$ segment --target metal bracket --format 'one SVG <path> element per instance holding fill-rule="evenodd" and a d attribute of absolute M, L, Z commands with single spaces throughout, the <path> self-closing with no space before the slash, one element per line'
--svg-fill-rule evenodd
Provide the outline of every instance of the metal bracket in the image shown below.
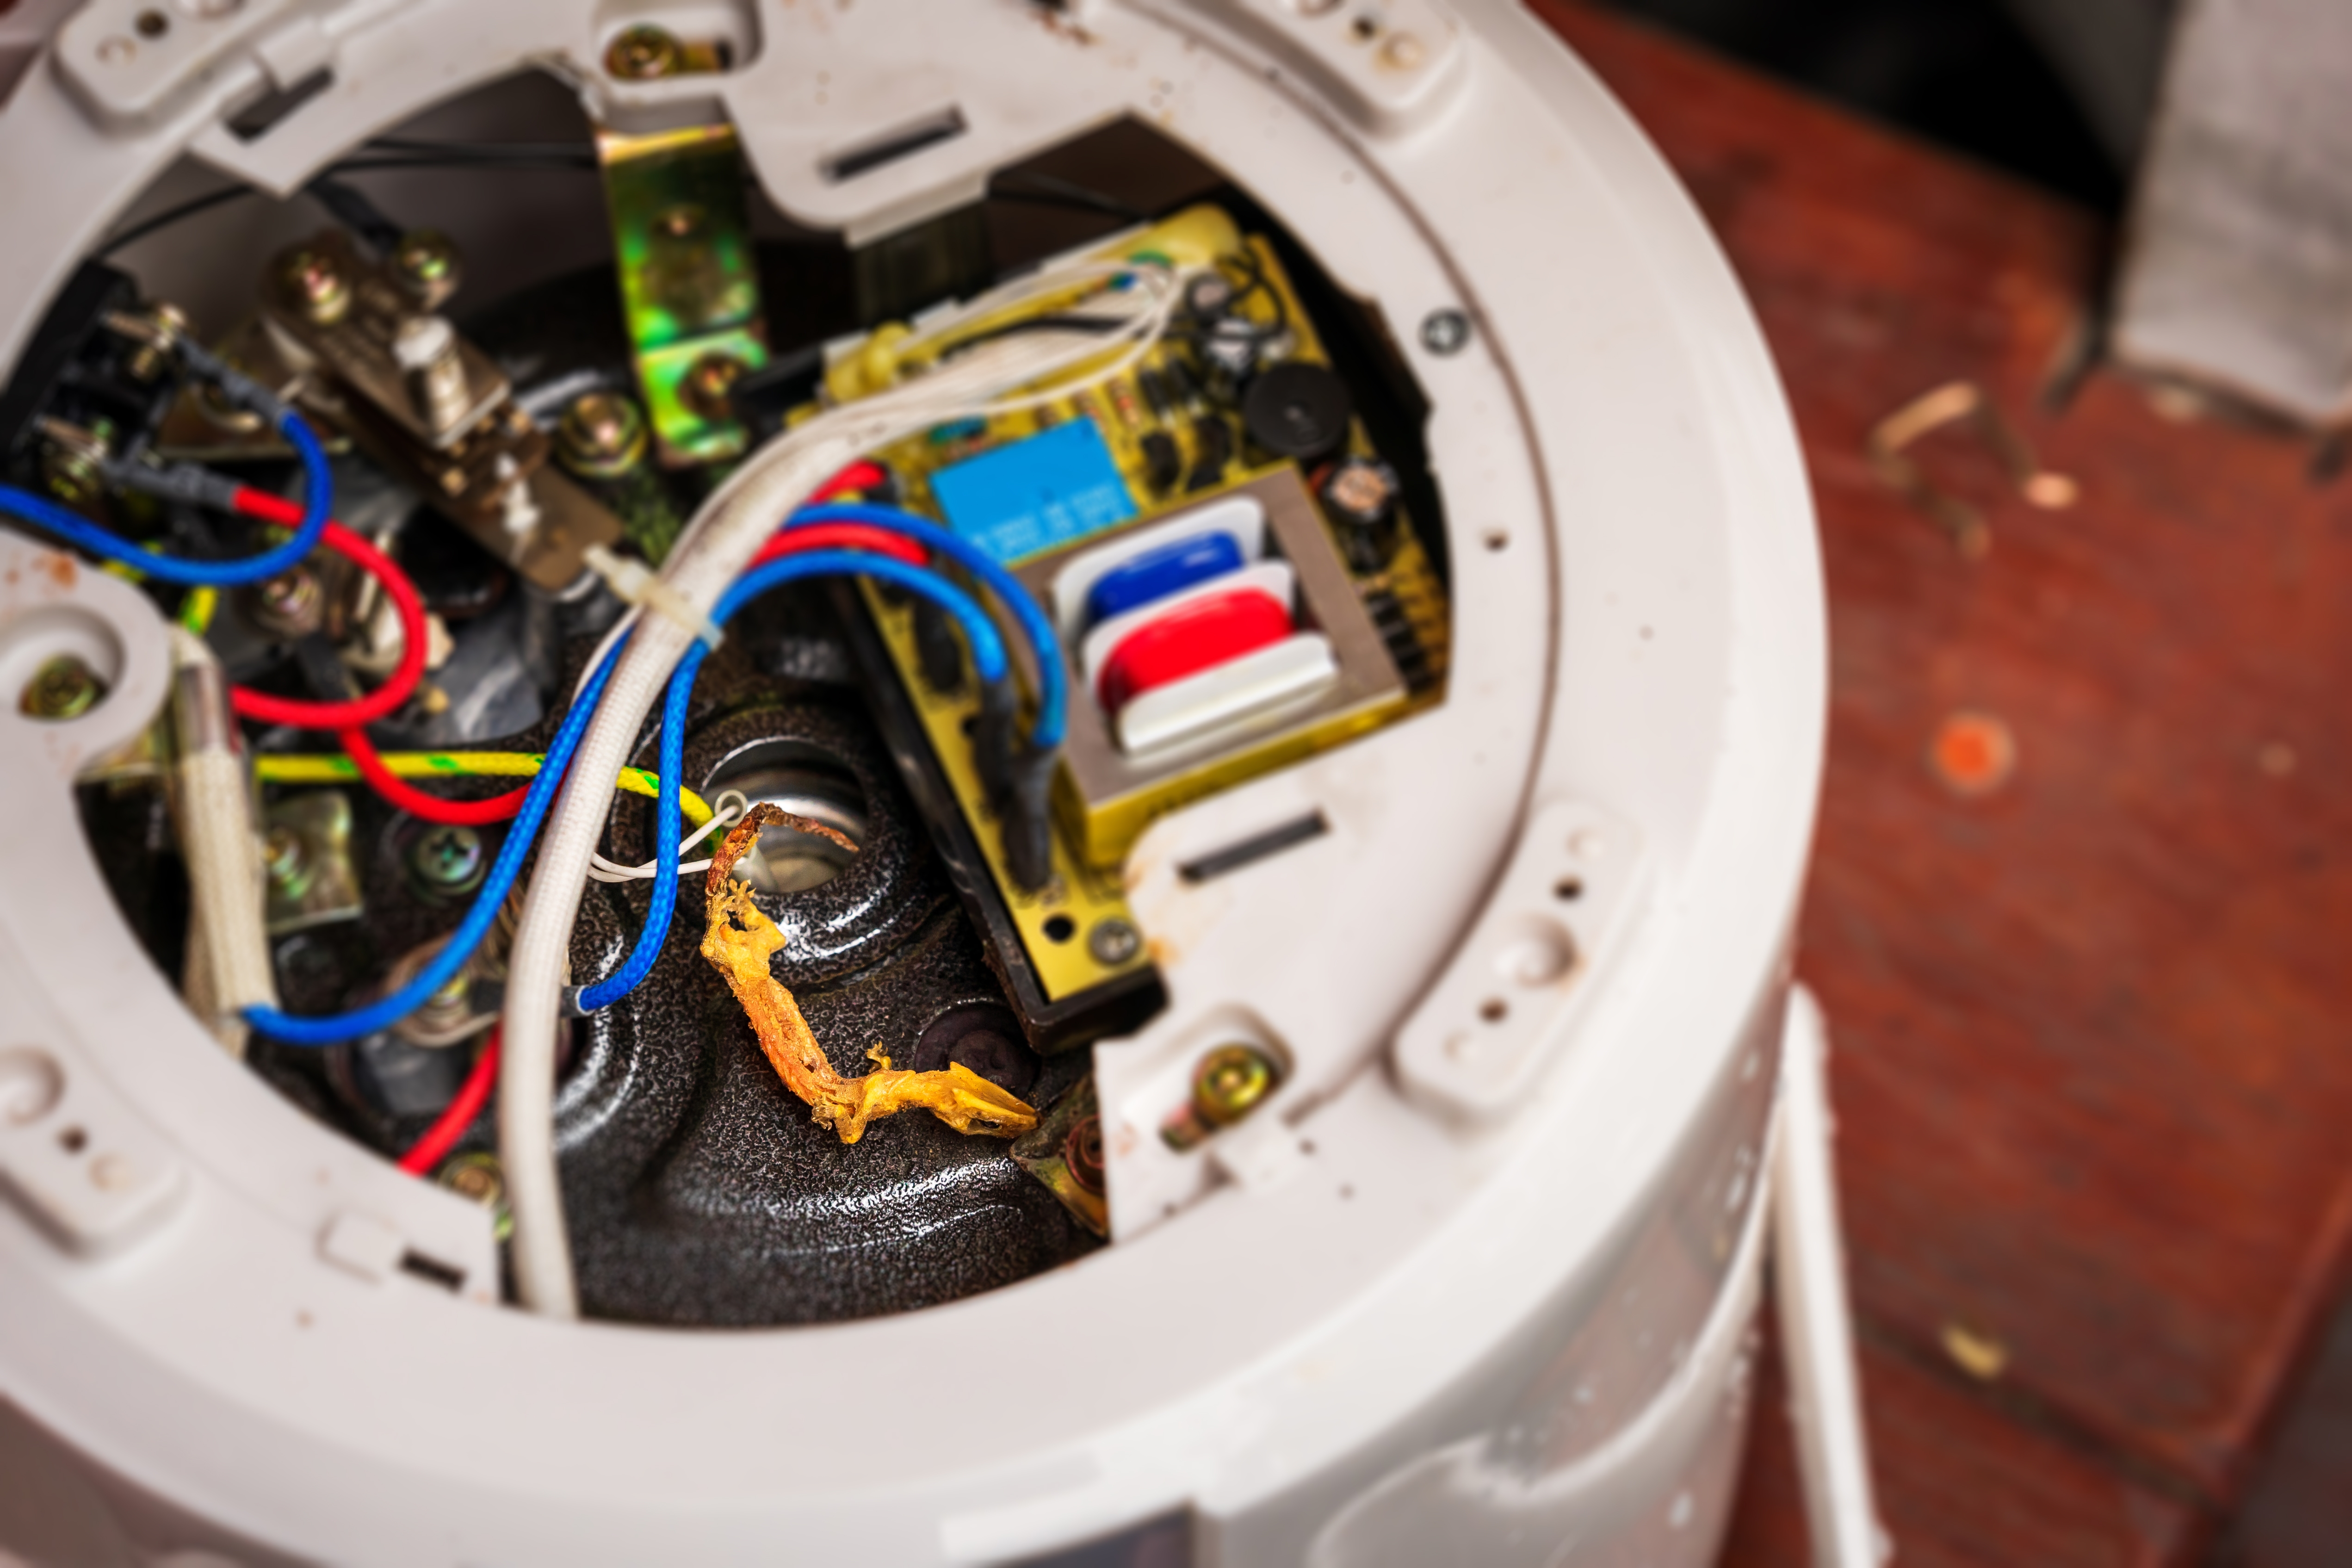
<path fill-rule="evenodd" d="M 729 404 L 733 383 L 768 363 L 753 241 L 750 236 L 743 157 L 735 129 L 722 122 L 634 136 L 605 130 L 597 135 L 629 337 L 661 462 L 677 468 L 740 456 L 748 447 L 748 435 Z"/>

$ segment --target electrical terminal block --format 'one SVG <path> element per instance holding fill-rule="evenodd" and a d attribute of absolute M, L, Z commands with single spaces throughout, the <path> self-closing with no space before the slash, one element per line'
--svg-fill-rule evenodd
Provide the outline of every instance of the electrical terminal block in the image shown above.
<path fill-rule="evenodd" d="M 581 578 L 589 547 L 615 543 L 624 532 L 618 520 L 549 463 L 551 439 L 513 399 L 509 381 L 492 362 L 438 314 L 419 310 L 415 296 L 384 268 L 362 257 L 349 234 L 329 229 L 278 256 L 266 279 L 262 320 L 273 344 L 290 369 L 313 371 L 335 395 L 331 414 L 372 457 L 405 481 L 489 552 L 541 587 L 561 594 Z"/>

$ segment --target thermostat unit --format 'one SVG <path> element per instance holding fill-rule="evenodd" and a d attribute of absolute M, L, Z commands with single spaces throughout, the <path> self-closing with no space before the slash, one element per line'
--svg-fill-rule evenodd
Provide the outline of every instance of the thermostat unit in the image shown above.
<path fill-rule="evenodd" d="M 1701 1564 L 1717 1553 L 1738 1470 L 1769 1239 L 1823 1562 L 1874 1560 L 1839 1279 L 1815 1018 L 1789 977 L 1826 711 L 1822 580 L 1799 451 L 1760 338 L 1701 222 L 1636 130 L 1547 29 L 1507 0 L 32 0 L 1 21 L 0 509 L 0 1551 L 39 1563 Z"/>

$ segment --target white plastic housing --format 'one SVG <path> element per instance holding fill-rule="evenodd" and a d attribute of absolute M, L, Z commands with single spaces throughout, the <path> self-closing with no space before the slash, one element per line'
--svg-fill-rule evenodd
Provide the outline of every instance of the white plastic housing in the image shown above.
<path fill-rule="evenodd" d="M 800 221 L 870 237 L 977 195 L 991 168 L 1131 114 L 1230 172 L 1385 320 L 1434 409 L 1427 434 L 1447 511 L 1457 642 L 1444 708 L 1162 820 L 1132 856 L 1130 898 L 1169 981 L 1171 1008 L 1135 1037 L 1097 1049 L 1118 1245 L 1019 1287 L 906 1316 L 810 1329 L 694 1334 L 546 1321 L 467 1300 L 385 1262 L 395 1240 L 481 1281 L 490 1242 L 480 1215 L 306 1120 L 212 1045 L 122 929 L 63 795 L 74 763 L 9 733 L 0 781 L 0 1043 L 75 1057 L 184 1178 L 166 1213 L 101 1256 L 64 1245 L 21 1204 L 0 1205 L 0 1381 L 5 1454 L 76 1479 L 149 1554 L 203 1548 L 238 1561 L 997 1563 L 1177 1516 L 1203 1563 L 1424 1563 L 1435 1518 L 1477 1563 L 1705 1562 L 1719 1531 L 1738 1454 L 1738 1348 L 1755 1293 L 1759 1198 L 1794 919 L 1818 781 L 1825 694 L 1820 571 L 1797 447 L 1759 336 L 1700 220 L 1632 124 L 1549 34 L 1507 0 L 1413 0 L 1360 14 L 1268 0 L 656 5 L 653 0 L 247 0 L 217 48 L 171 5 L 187 67 L 105 73 L 119 5 L 97 0 L 0 111 L 0 359 L 11 360 L 76 261 L 184 156 L 281 194 L 361 140 L 517 70 L 555 69 L 615 123 L 730 113 L 771 198 Z M 1181 1154 L 1156 1136 L 1204 1040 L 1258 1037 L 1292 1068 L 1276 1099 L 1242 1125 Z M 635 19 L 730 29 L 739 67 L 729 76 L 625 85 L 603 76 L 603 44 Z M 1623 846 L 1600 915 L 1559 914 L 1569 963 L 1528 961 L 1528 936 L 1567 820 Z M 1486 1074 L 1444 1051 L 1452 1016 L 1503 975 L 1545 997 Z M 259 249 L 197 250 L 158 238 L 129 256 L 158 290 L 240 299 Z M 1313 812 L 1328 831 L 1229 876 L 1189 883 L 1178 867 Z M 459 235 L 477 258 L 549 253 L 527 195 Z M 250 142 L 223 118 L 324 70 L 331 85 Z M 950 120 L 960 132 L 850 179 L 858 149 Z M 114 595 L 93 602 L 132 637 L 142 611 Z M 0 1542 L 43 1526 L 0 1507 Z"/>

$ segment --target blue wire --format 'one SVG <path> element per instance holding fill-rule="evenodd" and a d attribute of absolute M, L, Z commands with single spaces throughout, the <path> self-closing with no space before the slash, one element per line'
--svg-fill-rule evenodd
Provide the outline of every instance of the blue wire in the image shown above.
<path fill-rule="evenodd" d="M 1013 614 L 1034 654 L 1040 673 L 1040 710 L 1031 735 L 1032 744 L 1042 751 L 1060 745 L 1066 730 L 1066 688 L 1059 640 L 1051 620 L 1028 590 L 1012 573 L 974 543 L 929 521 L 898 510 L 862 503 L 829 502 L 801 508 L 788 518 L 785 528 L 827 522 L 851 522 L 888 529 L 952 558 L 973 572 Z"/>
<path fill-rule="evenodd" d="M 171 556 L 131 543 L 47 499 L 13 487 L 0 486 L 0 510 L 39 528 L 94 555 L 130 565 L 156 581 L 188 587 L 236 587 L 280 575 L 315 550 L 331 511 L 332 486 L 327 458 L 315 435 L 299 416 L 289 409 L 279 418 L 279 429 L 295 449 L 303 467 L 304 517 L 290 539 L 265 552 L 236 562 L 203 562 Z"/>
<path fill-rule="evenodd" d="M 678 791 L 684 775 L 684 741 L 690 694 L 699 668 L 711 649 L 698 639 L 677 666 L 666 694 L 658 765 L 660 783 L 656 809 L 656 867 L 651 905 L 628 960 L 614 975 L 576 992 L 576 1005 L 583 1013 L 601 1010 L 630 993 L 650 973 L 667 938 L 677 902 L 682 826 Z M 722 625 L 745 604 L 783 583 L 811 576 L 864 574 L 904 587 L 941 605 L 962 623 L 980 679 L 992 684 L 1007 678 L 1008 667 L 1003 644 L 988 616 L 970 596 L 933 573 L 887 557 L 845 550 L 814 550 L 764 563 L 736 581 L 710 613 L 714 623 Z"/>
<path fill-rule="evenodd" d="M 257 1031 L 285 1045 L 321 1047 L 389 1028 L 426 1002 L 459 971 L 491 929 L 599 701 L 626 640 L 624 637 L 601 663 L 569 710 L 503 840 L 499 855 L 462 922 L 430 962 L 407 984 L 374 1004 L 348 1013 L 323 1016 L 296 1016 L 265 1005 L 247 1008 L 244 1016 Z"/>

